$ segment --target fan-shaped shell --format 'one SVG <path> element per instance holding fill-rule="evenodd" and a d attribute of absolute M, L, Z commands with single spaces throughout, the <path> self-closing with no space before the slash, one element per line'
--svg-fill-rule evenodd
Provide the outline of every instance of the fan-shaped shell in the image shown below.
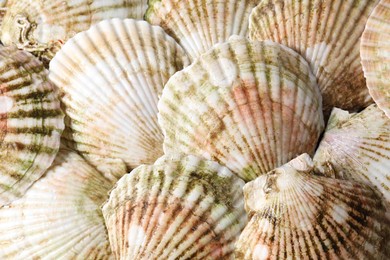
<path fill-rule="evenodd" d="M 142 165 L 120 179 L 117 185 L 111 193 L 109 201 L 103 206 L 103 212 L 108 230 L 112 249 L 117 259 L 216 259 L 230 259 L 233 255 L 234 244 L 239 234 L 246 222 L 243 200 L 242 189 L 244 182 L 235 176 L 225 167 L 221 166 L 215 162 L 203 160 L 194 156 L 173 155 L 161 157 L 154 165 Z"/>
<path fill-rule="evenodd" d="M 381 0 L 370 16 L 367 22 L 366 27 L 361 40 L 361 56 L 364 73 L 367 81 L 367 85 L 370 94 L 379 107 L 384 111 L 390 119 L 390 47 L 389 43 L 390 35 L 390 0 Z"/>
<path fill-rule="evenodd" d="M 372 101 L 367 89 L 360 61 L 360 39 L 369 15 L 379 0 L 314 0 L 310 1 L 278 0 L 264 0 L 251 12 L 249 32 L 251 39 L 275 41 L 287 46 L 300 53 L 309 63 L 316 77 L 323 96 L 323 105 L 326 115 L 330 113 L 333 107 L 356 111 L 368 106 Z"/>
<path fill-rule="evenodd" d="M 114 18 L 129 18 L 142 19 L 147 7 L 147 0 L 9 0 L 7 4 L 7 11 L 1 29 L 1 40 L 4 45 L 14 45 L 40 56 L 46 61 L 50 61 L 54 54 L 58 51 L 62 44 L 79 32 L 87 30 L 94 24 L 105 19 Z"/>
<path fill-rule="evenodd" d="M 325 175 L 333 177 L 356 180 L 370 183 L 383 193 L 386 199 L 390 202 L 390 119 L 375 105 L 371 105 L 363 111 L 357 114 L 350 114 L 346 111 L 335 108 L 332 113 L 326 130 L 322 140 L 316 152 L 314 159 L 319 172 Z"/>
<path fill-rule="evenodd" d="M 113 259 L 100 206 L 107 198 L 107 193 L 111 186 L 110 182 L 106 179 L 77 154 L 67 150 L 61 150 L 52 166 L 42 178 L 35 183 L 22 198 L 5 207 L 0 209 L 0 259 L 34 259 Z"/>
<path fill-rule="evenodd" d="M 158 105 L 159 111 L 159 122 L 165 135 L 164 146 L 165 153 L 180 151 L 187 154 L 193 154 L 214 160 L 226 166 L 245 180 L 250 180 L 287 162 L 303 152 L 313 152 L 324 125 L 322 113 L 321 98 L 318 88 L 307 64 L 301 56 L 290 49 L 276 43 L 251 41 L 234 37 L 226 43 L 218 44 L 211 50 L 203 55 L 190 66 L 172 76 L 166 85 Z"/>
<path fill-rule="evenodd" d="M 58 151 L 60 143 L 60 137 L 64 127 L 63 116 L 58 98 L 58 94 L 53 85 L 47 78 L 47 72 L 41 62 L 29 53 L 17 50 L 16 48 L 0 46 L 0 206 L 8 203 L 17 198 L 22 196 L 29 186 L 35 181 L 41 177 L 53 161 Z"/>
<path fill-rule="evenodd" d="M 255 0 L 203 0 L 199 1 L 193 0 L 151 0 L 149 4 L 145 19 L 153 24 L 159 25 L 177 40 L 180 45 L 181 45 L 193 60 L 210 49 L 213 45 L 227 41 L 231 35 L 247 36 L 249 14 L 259 1 Z"/>
<path fill-rule="evenodd" d="M 80 33 L 66 43 L 50 64 L 50 78 L 64 93 L 62 100 L 65 105 L 65 110 L 69 120 L 66 121 L 67 127 L 64 137 L 72 147 L 82 153 L 85 158 L 92 162 L 98 160 L 97 166 L 101 166 L 101 158 L 123 160 L 130 169 L 144 163 L 152 163 L 163 154 L 162 149 L 163 136 L 157 122 L 157 107 L 158 97 L 161 93 L 164 85 L 171 75 L 188 64 L 188 60 L 180 46 L 159 27 L 150 25 L 144 21 L 113 19 L 101 22 L 85 32 Z"/>
<path fill-rule="evenodd" d="M 308 155 L 304 154 L 285 165 L 272 171 L 266 175 L 260 177 L 244 186 L 245 202 L 246 210 L 250 217 L 249 222 L 241 234 L 236 246 L 235 254 L 237 259 L 376 259 L 387 259 L 389 248 L 389 232 L 390 222 L 386 214 L 386 210 L 377 193 L 367 185 L 352 181 L 340 180 L 319 176 L 312 175 L 313 169 L 313 163 Z"/>

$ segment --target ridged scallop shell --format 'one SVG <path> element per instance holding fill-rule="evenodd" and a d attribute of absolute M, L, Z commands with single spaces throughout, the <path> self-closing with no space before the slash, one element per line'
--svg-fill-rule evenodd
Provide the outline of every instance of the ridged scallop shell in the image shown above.
<path fill-rule="evenodd" d="M 52 166 L 42 178 L 35 183 L 22 198 L 5 207 L 0 208 L 0 259 L 7 259 L 100 259 L 113 259 L 100 206 L 107 198 L 107 193 L 112 184 L 107 180 L 76 153 L 66 150 L 61 150 Z"/>
<path fill-rule="evenodd" d="M 262 40 L 271 40 L 287 46 L 301 54 L 309 63 L 317 80 L 323 96 L 323 106 L 327 116 L 331 111 L 333 107 L 356 111 L 368 106 L 372 101 L 367 89 L 360 61 L 360 39 L 369 15 L 379 0 L 312 0 L 308 1 L 280 0 L 264 0 L 251 12 L 249 31 L 251 39 Z"/>
<path fill-rule="evenodd" d="M 66 43 L 50 64 L 50 78 L 64 93 L 62 100 L 65 106 L 65 111 L 68 117 L 64 138 L 68 140 L 68 144 L 80 152 L 92 163 L 96 159 L 100 162 L 95 166 L 101 166 L 101 158 L 123 160 L 130 169 L 144 163 L 152 163 L 163 154 L 162 148 L 163 136 L 157 122 L 157 102 L 164 85 L 172 74 L 181 69 L 188 64 L 188 60 L 180 46 L 159 27 L 150 25 L 144 21 L 113 19 L 104 21 L 92 27 L 88 31 L 80 33 Z"/>
<path fill-rule="evenodd" d="M 58 151 L 60 143 L 60 137 L 64 127 L 63 116 L 58 98 L 58 94 L 53 85 L 47 78 L 47 71 L 39 60 L 30 54 L 12 47 L 6 47 L 0 46 L 0 207 L 23 195 L 29 186 L 35 181 L 41 177 L 53 161 Z"/>
<path fill-rule="evenodd" d="M 259 1 L 255 0 L 203 0 L 199 1 L 193 0 L 151 0 L 147 11 L 145 17 L 147 21 L 153 24 L 160 25 L 166 31 L 176 39 L 193 60 L 210 49 L 213 45 L 227 41 L 231 35 L 247 36 L 249 14 Z"/>
<path fill-rule="evenodd" d="M 340 180 L 319 176 L 312 175 L 313 169 L 313 163 L 308 155 L 304 154 L 281 167 L 276 169 L 265 175 L 260 177 L 244 186 L 245 206 L 250 218 L 236 245 L 235 255 L 237 259 L 388 259 L 389 253 L 389 232 L 390 222 L 380 198 L 377 193 L 367 185 L 352 181 Z"/>
<path fill-rule="evenodd" d="M 367 85 L 370 94 L 379 107 L 384 111 L 390 119 L 390 47 L 389 43 L 390 37 L 390 0 L 381 0 L 370 16 L 367 22 L 366 27 L 361 40 L 361 56 L 364 73 L 367 81 Z"/>
<path fill-rule="evenodd" d="M 218 44 L 211 50 L 203 55 L 190 66 L 172 76 L 166 85 L 158 105 L 159 111 L 159 121 L 164 133 L 164 152 L 169 153 L 177 151 L 200 156 L 216 161 L 234 171 L 237 175 L 245 180 L 251 180 L 285 163 L 303 152 L 313 153 L 319 136 L 324 126 L 320 94 L 314 78 L 307 63 L 301 56 L 290 49 L 276 43 L 268 42 L 249 41 L 242 38 L 233 37 L 226 43 Z"/>
<path fill-rule="evenodd" d="M 194 156 L 179 155 L 163 156 L 153 165 L 142 165 L 120 179 L 117 185 L 111 193 L 109 201 L 103 206 L 103 212 L 110 239 L 112 249 L 117 259 L 149 259 L 229 259 L 233 257 L 234 244 L 246 222 L 242 190 L 244 182 L 235 176 L 226 168 L 215 162 L 203 160 Z"/>
<path fill-rule="evenodd" d="M 316 152 L 314 159 L 319 172 L 327 176 L 360 181 L 370 183 L 383 193 L 386 199 L 390 202 L 390 119 L 375 105 L 371 105 L 363 111 L 357 114 L 350 114 L 346 111 L 335 108 L 332 113 L 326 130 L 322 140 Z"/>
<path fill-rule="evenodd" d="M 79 32 L 87 30 L 94 24 L 106 19 L 115 18 L 129 18 L 142 19 L 147 7 L 147 0 L 9 0 L 7 4 L 7 11 L 1 29 L 1 40 L 4 45 L 15 45 L 25 50 L 32 52 L 40 57 L 45 61 L 49 61 L 60 48 L 62 44 Z"/>

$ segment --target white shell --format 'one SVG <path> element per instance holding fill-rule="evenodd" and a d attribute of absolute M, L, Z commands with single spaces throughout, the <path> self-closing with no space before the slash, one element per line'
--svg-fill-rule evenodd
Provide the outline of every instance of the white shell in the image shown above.
<path fill-rule="evenodd" d="M 203 160 L 194 156 L 178 155 L 160 157 L 154 165 L 141 165 L 128 174 L 121 178 L 111 193 L 109 201 L 103 206 L 103 212 L 108 230 L 111 246 L 117 259 L 137 260 L 142 259 L 148 260 L 153 259 L 232 259 L 233 255 L 234 244 L 246 222 L 242 190 L 244 182 L 235 176 L 225 167 L 221 166 L 215 162 Z"/>
<path fill-rule="evenodd" d="M 24 197 L 0 209 L 0 259 L 81 259 L 113 259 L 100 207 L 107 197 L 107 193 L 111 186 L 110 182 L 75 153 L 67 150 L 61 150 L 52 167 L 47 171 L 46 175 L 36 182 L 27 192 Z"/>
<path fill-rule="evenodd" d="M 144 21 L 112 19 L 97 24 L 87 31 L 78 34 L 66 43 L 61 50 L 50 63 L 50 78 L 61 90 L 64 94 L 62 101 L 65 106 L 67 128 L 64 134 L 67 144 L 82 153 L 84 157 L 98 167 L 102 167 L 101 160 L 103 159 L 112 163 L 124 161 L 128 168 L 133 168 L 144 163 L 152 163 L 163 154 L 162 148 L 163 136 L 157 122 L 157 102 L 164 85 L 171 75 L 188 64 L 188 59 L 180 46 L 159 27 L 150 25 Z"/>
<path fill-rule="evenodd" d="M 372 184 L 383 193 L 387 201 L 390 202 L 390 120 L 376 105 L 372 105 L 357 114 L 350 114 L 346 111 L 335 108 L 332 113 L 326 130 L 322 140 L 315 154 L 314 160 L 318 169 L 322 174 L 333 177 L 355 180 Z"/>
<path fill-rule="evenodd" d="M 212 50 L 204 54 L 190 66 L 172 76 L 166 85 L 158 105 L 159 111 L 159 121 L 164 133 L 164 152 L 168 154 L 176 151 L 205 157 L 226 166 L 246 181 L 251 180 L 287 162 L 303 152 L 313 153 L 320 134 L 324 126 L 320 94 L 314 78 L 307 63 L 300 55 L 288 48 L 272 42 L 249 41 L 242 38 L 232 37 L 228 42 L 215 45 Z"/>

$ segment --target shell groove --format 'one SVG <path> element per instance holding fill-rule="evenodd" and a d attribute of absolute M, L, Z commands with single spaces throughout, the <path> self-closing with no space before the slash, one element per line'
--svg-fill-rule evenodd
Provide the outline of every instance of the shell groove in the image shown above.
<path fill-rule="evenodd" d="M 386 200 L 390 202 L 390 120 L 376 105 L 372 105 L 357 114 L 350 114 L 346 111 L 335 108 L 332 113 L 328 123 L 328 126 L 317 150 L 314 159 L 319 172 L 327 176 L 360 181 L 372 184 L 385 196 Z"/>
<path fill-rule="evenodd" d="M 254 0 L 151 0 L 145 17 L 146 20 L 153 24 L 159 25 L 172 36 L 173 36 L 189 55 L 193 59 L 197 58 L 203 53 L 210 49 L 213 45 L 227 41 L 231 35 L 247 36 L 248 20 L 250 12 L 256 5 L 258 1 Z"/>
<path fill-rule="evenodd" d="M 381 0 L 370 16 L 367 22 L 366 27 L 361 40 L 361 56 L 364 73 L 367 81 L 367 86 L 371 95 L 376 103 L 386 114 L 390 118 L 390 50 L 389 40 L 390 38 L 390 0 Z"/>
<path fill-rule="evenodd" d="M 9 0 L 7 4 L 7 11 L 1 29 L 1 40 L 4 45 L 15 45 L 19 48 L 32 52 L 40 57 L 45 61 L 50 61 L 63 44 L 77 33 L 88 29 L 93 25 L 105 19 L 116 18 L 129 18 L 142 19 L 147 7 L 147 0 Z"/>
<path fill-rule="evenodd" d="M 71 151 L 62 149 L 52 166 L 42 178 L 35 183 L 26 193 L 24 197 L 0 209 L 0 258 L 18 260 L 33 259 L 113 259 L 100 206 L 107 198 L 107 193 L 112 184 L 78 155 Z"/>
<path fill-rule="evenodd" d="M 235 176 L 225 167 L 221 166 L 215 162 L 203 160 L 194 156 L 177 155 L 163 156 L 153 165 L 142 165 L 120 179 L 116 186 L 111 192 L 109 201 L 103 206 L 103 212 L 108 230 L 112 249 L 117 259 L 231 259 L 233 255 L 234 244 L 246 222 L 242 190 L 244 182 Z"/>
<path fill-rule="evenodd" d="M 88 31 L 80 33 L 66 43 L 50 64 L 50 78 L 61 90 L 64 94 L 62 98 L 68 118 L 64 135 L 68 145 L 82 153 L 85 158 L 96 166 L 101 166 L 101 159 L 124 161 L 128 168 L 133 168 L 144 163 L 152 163 L 163 154 L 162 147 L 163 137 L 157 121 L 157 102 L 164 85 L 170 76 L 188 64 L 188 59 L 180 46 L 159 27 L 150 25 L 146 22 L 129 19 L 114 19 L 104 21 L 92 27 Z M 98 164 L 93 162 L 97 160 Z"/>
<path fill-rule="evenodd" d="M 315 0 L 311 1 L 277 0 L 263 0 L 252 12 L 250 18 L 249 34 L 251 39 L 275 41 L 287 46 L 298 52 L 308 61 L 317 80 L 323 96 L 323 104 L 324 110 L 328 116 L 334 106 L 351 111 L 358 111 L 368 106 L 372 101 L 367 88 L 360 62 L 360 39 L 369 15 L 379 0 Z"/>
<path fill-rule="evenodd" d="M 20 51 L 15 48 L 0 46 L 0 206 L 4 205 L 23 195 L 30 185 L 42 176 L 53 161 L 58 151 L 60 143 L 60 137 L 64 127 L 63 116 L 55 87 L 47 79 L 47 71 L 39 60 L 27 52 Z"/>
<path fill-rule="evenodd" d="M 341 180 L 313 175 L 313 163 L 308 155 L 304 154 L 265 175 L 260 177 L 244 186 L 245 206 L 250 218 L 249 223 L 241 234 L 236 246 L 235 254 L 237 259 L 380 259 L 388 259 L 389 251 L 389 231 L 390 223 L 385 207 L 377 193 L 367 185 L 353 181 Z"/>
<path fill-rule="evenodd" d="M 320 134 L 324 126 L 321 103 L 321 95 L 308 65 L 300 55 L 289 49 L 276 43 L 268 42 L 249 41 L 242 38 L 233 37 L 226 43 L 218 44 L 188 67 L 172 76 L 166 85 L 158 105 L 159 111 L 159 122 L 164 133 L 164 152 L 168 154 L 176 151 L 200 156 L 216 161 L 232 170 L 236 175 L 248 181 L 285 163 L 303 152 L 313 153 Z"/>

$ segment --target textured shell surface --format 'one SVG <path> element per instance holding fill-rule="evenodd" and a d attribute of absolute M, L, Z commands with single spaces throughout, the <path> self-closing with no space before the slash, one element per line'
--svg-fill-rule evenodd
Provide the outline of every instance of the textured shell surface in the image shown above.
<path fill-rule="evenodd" d="M 284 165 L 244 185 L 245 206 L 250 219 L 236 244 L 235 255 L 237 259 L 381 259 L 388 259 L 389 249 L 389 234 L 390 220 L 386 214 L 386 210 L 378 194 L 369 186 L 355 181 L 341 180 L 320 176 L 313 175 L 313 162 L 308 154 L 303 154 Z"/>
<path fill-rule="evenodd" d="M 64 128 L 63 116 L 58 98 L 58 93 L 53 84 L 48 81 L 48 73 L 41 62 L 32 55 L 24 51 L 20 51 L 13 47 L 6 47 L 0 46 L 0 206 L 4 205 L 17 198 L 21 197 L 32 183 L 41 177 L 54 160 L 59 148 L 61 134 Z"/>
<path fill-rule="evenodd" d="M 384 111 L 390 119 L 390 43 L 389 45 L 390 37 L 390 0 L 381 0 L 370 16 L 367 22 L 366 27 L 361 40 L 361 56 L 364 73 L 367 81 L 367 85 L 370 94 L 379 107 Z"/>
<path fill-rule="evenodd" d="M 204 160 L 194 156 L 176 154 L 162 157 L 153 165 L 142 165 L 120 179 L 115 188 L 111 191 L 109 200 L 103 207 L 103 213 L 108 229 L 111 247 L 117 259 L 229 259 L 233 257 L 234 244 L 247 221 L 245 213 L 242 189 L 245 182 L 233 175 L 231 171 L 215 162 Z"/>
<path fill-rule="evenodd" d="M 216 45 L 188 67 L 172 76 L 164 88 L 163 93 L 158 105 L 159 111 L 159 121 L 164 133 L 164 152 L 168 154 L 177 151 L 200 156 L 216 161 L 232 170 L 236 175 L 247 181 L 278 167 L 304 152 L 313 153 L 324 124 L 322 112 L 321 97 L 315 80 L 306 61 L 298 54 L 290 49 L 276 43 L 252 41 L 233 36 L 228 42 Z"/>
<path fill-rule="evenodd" d="M 334 106 L 351 111 L 358 111 L 368 106 L 372 101 L 367 88 L 360 60 L 360 39 L 369 15 L 380 0 L 315 0 L 311 1 L 277 0 L 264 0 L 252 11 L 249 24 L 249 33 L 251 39 L 275 41 L 287 46 L 300 53 L 309 63 L 317 80 L 323 96 L 323 107 L 325 112 L 328 116 Z"/>
<path fill-rule="evenodd" d="M 332 112 L 327 128 L 314 157 L 314 161 L 319 172 L 327 176 L 360 181 L 369 183 L 375 186 L 378 190 L 382 192 L 388 202 L 390 202 L 390 119 L 374 104 L 357 114 L 350 114 L 346 111 L 335 108 Z"/>
<path fill-rule="evenodd" d="M 147 7 L 147 0 L 9 0 L 7 4 L 7 11 L 1 29 L 1 40 L 4 45 L 15 45 L 23 49 L 34 53 L 46 61 L 49 61 L 60 48 L 62 44 L 79 32 L 89 29 L 92 25 L 105 19 L 116 18 L 129 18 L 142 19 Z"/>
<path fill-rule="evenodd" d="M 230 36 L 234 35 L 247 36 L 249 14 L 259 1 L 256 0 L 162 0 L 150 0 L 148 9 L 145 18 L 149 23 L 160 25 L 166 31 L 176 39 L 193 60 L 209 49 L 215 44 L 225 42 Z"/>
<path fill-rule="evenodd" d="M 188 59 L 180 46 L 159 27 L 150 25 L 146 22 L 129 19 L 112 19 L 103 21 L 92 27 L 88 31 L 80 33 L 66 43 L 61 50 L 50 63 L 50 78 L 60 89 L 63 93 L 62 101 L 64 105 L 67 118 L 65 122 L 67 126 L 64 135 L 68 145 L 82 153 L 86 159 L 97 166 L 102 167 L 101 162 L 102 158 L 114 165 L 123 161 L 129 169 L 144 163 L 152 163 L 163 154 L 162 146 L 163 136 L 157 121 L 157 102 L 164 85 L 172 74 L 181 69 L 189 63 Z M 93 162 L 98 159 L 98 164 Z"/>
<path fill-rule="evenodd" d="M 34 259 L 113 259 L 105 226 L 100 206 L 107 198 L 108 191 L 113 185 L 100 173 L 74 152 L 62 148 L 53 164 L 46 174 L 32 186 L 22 198 L 0 209 L 0 259 Z"/>

